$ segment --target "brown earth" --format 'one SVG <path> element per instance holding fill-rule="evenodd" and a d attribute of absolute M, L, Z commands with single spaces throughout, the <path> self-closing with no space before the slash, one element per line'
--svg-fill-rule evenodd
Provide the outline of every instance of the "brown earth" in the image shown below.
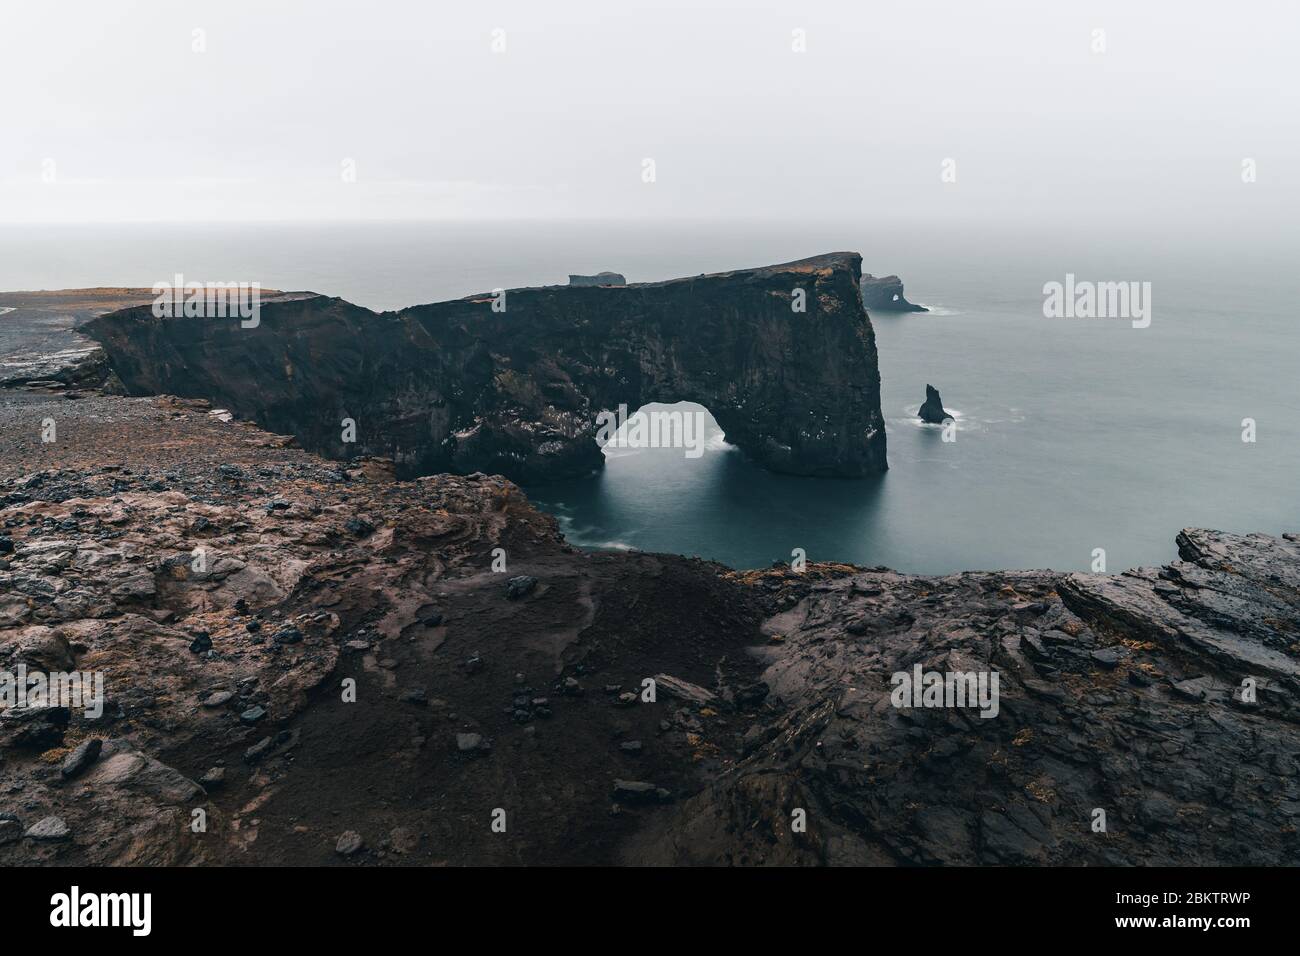
<path fill-rule="evenodd" d="M 757 607 L 711 566 L 673 556 L 586 554 L 564 544 L 550 518 L 533 510 L 514 486 L 501 479 L 440 477 L 398 483 L 383 462 L 338 469 L 251 427 L 222 421 L 199 403 L 13 391 L 3 394 L 5 529 L 15 548 L 0 579 L 0 645 L 15 663 L 56 646 L 82 670 L 104 670 L 108 705 L 99 721 L 75 716 L 61 744 L 41 752 L 10 748 L 0 765 L 5 804 L 26 826 L 48 815 L 62 816 L 74 830 L 67 842 L 16 841 L 0 847 L 0 862 L 343 862 L 334 845 L 345 829 L 362 833 L 368 847 L 352 859 L 395 862 L 612 862 L 621 838 L 661 807 L 610 813 L 615 778 L 647 779 L 676 792 L 694 790 L 736 729 L 720 716 L 694 744 L 659 723 L 677 721 L 671 703 L 623 708 L 605 685 L 640 691 L 640 680 L 666 670 L 691 681 L 745 683 L 759 670 L 742 648 L 757 637 Z M 169 802 L 150 784 L 103 785 L 92 770 L 65 784 L 58 765 L 72 745 L 90 736 L 126 740 L 193 781 L 224 765 L 227 779 L 206 798 Z M 519 574 L 537 578 L 535 591 L 519 601 L 507 599 L 507 580 Z M 457 733 L 479 733 L 492 751 L 459 753 Z M 194 805 L 208 810 L 207 834 L 186 830 Z M 201 699 L 218 689 L 237 693 L 224 707 L 203 707 Z M 195 654 L 188 647 L 200 629 L 211 635 L 212 652 Z M 490 832 L 491 812 L 506 809 L 508 837 Z M 258 704 L 268 713 L 252 727 L 241 723 L 239 713 Z M 38 441 L 43 419 L 59 422 L 56 442 Z M 208 572 L 195 574 L 191 562 L 196 547 L 207 551 Z M 270 736 L 267 755 L 250 763 L 244 752 Z M 341 702 L 343 680 L 356 680 L 356 703 Z M 496 547 L 505 548 L 507 572 L 490 570 Z M 275 639 L 288 626 L 303 634 L 293 644 Z M 619 749 L 633 739 L 643 742 L 639 755 Z M 514 698 L 528 698 L 518 721 Z"/>

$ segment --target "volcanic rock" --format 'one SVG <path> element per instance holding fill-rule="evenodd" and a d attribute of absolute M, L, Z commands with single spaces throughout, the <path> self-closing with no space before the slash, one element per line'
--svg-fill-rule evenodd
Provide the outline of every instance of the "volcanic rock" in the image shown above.
<path fill-rule="evenodd" d="M 63 818 L 56 816 L 47 816 L 28 828 L 24 835 L 29 838 L 36 840 L 52 841 L 66 839 L 69 835 L 71 830 Z"/>
<path fill-rule="evenodd" d="M 860 285 L 862 292 L 863 303 L 866 309 L 880 311 L 925 312 L 927 308 L 908 302 L 903 293 L 903 283 L 897 275 L 878 277 L 863 274 Z"/>
<path fill-rule="evenodd" d="M 89 738 L 72 750 L 64 760 L 61 766 L 61 776 L 66 779 L 71 779 L 79 774 L 92 764 L 99 757 L 103 744 L 103 740 L 99 738 Z"/>
<path fill-rule="evenodd" d="M 583 275 L 569 274 L 569 286 L 623 286 L 627 284 L 623 275 L 609 271 L 603 271 L 594 275 Z"/>
<path fill-rule="evenodd" d="M 345 856 L 351 856 L 357 853 L 364 847 L 364 841 L 358 832 L 349 830 L 342 833 L 338 838 L 336 842 L 335 851 L 339 854 Z"/>
<path fill-rule="evenodd" d="M 57 847 L 57 862 L 69 865 L 323 865 L 335 858 L 336 825 L 383 835 L 402 825 L 422 837 L 408 857 L 364 855 L 367 864 L 1051 865 L 1286 864 L 1295 859 L 1300 745 L 1300 539 L 1188 529 L 1177 536 L 1177 561 L 1113 575 L 1001 570 L 929 577 L 827 564 L 740 571 L 669 554 L 578 552 L 507 478 L 442 474 L 406 482 L 370 462 L 344 468 L 298 448 L 267 445 L 257 426 L 213 417 L 203 401 L 88 394 L 77 402 L 22 388 L 0 390 L 0 521 L 17 557 L 0 574 L 0 651 L 10 663 L 21 653 L 109 674 L 104 711 L 12 709 L 0 717 L 0 736 L 10 743 L 33 726 L 49 733 L 0 752 L 0 789 L 27 821 L 59 816 L 76 837 Z M 915 669 L 998 678 L 995 708 L 896 705 L 893 683 Z M 159 756 L 200 774 L 269 735 L 272 749 L 253 767 L 230 775 L 218 800 Z M 11 837 L 19 822 L 0 813 L 0 866 L 54 863 L 55 846 Z M 508 601 L 490 555 L 499 547 L 547 584 L 532 600 Z M 68 783 L 58 778 L 63 732 L 74 742 L 105 735 L 100 756 Z M 301 642 L 258 645 L 242 625 L 251 617 L 302 633 Z M 521 813 L 528 839 L 503 839 L 486 825 L 491 807 Z M 112 595 L 120 582 L 148 572 L 155 592 L 124 605 Z M 657 287 L 567 289 L 568 297 L 658 296 Z M 202 542 L 228 574 L 194 574 L 186 557 Z M 38 423 L 52 413 L 74 440 L 42 445 Z M 555 705 L 542 733 L 512 719 L 517 710 L 539 717 L 543 696 Z M 187 649 L 199 629 L 211 634 L 222 653 L 197 656 Z M 256 707 L 276 726 L 258 733 L 237 720 Z M 426 627 L 432 608 L 454 607 L 454 628 Z M 650 779 L 610 793 L 636 759 Z M 651 704 L 631 690 L 652 674 L 664 692 Z M 565 675 L 608 693 L 561 696 Z M 431 690 L 422 708 L 399 699 L 413 685 Z M 376 530 L 354 537 L 343 525 L 359 514 Z M 808 831 L 791 833 L 791 811 L 806 810 Z M 1108 833 L 1092 831 L 1095 809 L 1106 810 Z M 619 744 L 654 740 L 638 759 Z M 492 734 L 493 759 L 469 759 Z M 197 809 L 206 810 L 207 834 L 190 830 Z M 462 756 L 456 730 L 479 738 Z"/>
<path fill-rule="evenodd" d="M 30 705 L 25 707 L 11 707 L 0 714 L 0 745 L 41 751 L 59 744 L 62 740 L 70 719 L 70 711 L 66 706 Z"/>
<path fill-rule="evenodd" d="M 243 758 L 246 763 L 255 763 L 262 759 L 272 749 L 274 742 L 272 738 L 268 736 L 263 738 L 256 743 L 245 750 Z"/>
<path fill-rule="evenodd" d="M 617 799 L 629 802 L 646 802 L 658 799 L 657 794 L 658 789 L 655 784 L 647 782 L 616 779 L 613 785 L 613 795 Z"/>
<path fill-rule="evenodd" d="M 475 733 L 458 733 L 456 736 L 456 746 L 458 751 L 462 753 L 470 753 L 478 751 L 483 748 L 484 742 L 482 735 Z"/>
<path fill-rule="evenodd" d="M 700 686 L 666 674 L 656 674 L 654 678 L 657 688 L 670 696 L 699 705 L 703 705 L 716 700 L 716 694 Z"/>
<path fill-rule="evenodd" d="M 919 410 L 919 416 L 923 422 L 934 424 L 941 424 L 945 421 L 953 419 L 952 415 L 943 408 L 938 390 L 927 384 L 926 389 L 926 398 Z"/>
<path fill-rule="evenodd" d="M 201 786 L 208 790 L 216 789 L 224 785 L 226 778 L 226 768 L 221 766 L 213 766 L 201 776 L 198 781 Z"/>
<path fill-rule="evenodd" d="M 535 577 L 520 575 L 511 578 L 507 583 L 507 597 L 511 600 L 517 600 L 528 595 L 536 589 L 538 582 Z"/>
<path fill-rule="evenodd" d="M 132 395 L 167 394 L 204 398 L 276 433 L 293 434 L 304 447 L 333 457 L 391 456 L 403 477 L 443 472 L 492 472 L 523 481 L 579 476 L 604 466 L 597 442 L 598 412 L 654 402 L 695 401 L 707 406 L 732 443 L 773 471 L 844 478 L 878 473 L 887 467 L 874 334 L 858 291 L 862 258 L 854 253 L 835 253 L 780 265 L 654 283 L 514 289 L 382 314 L 325 296 L 263 302 L 257 327 L 204 318 L 157 318 L 148 307 L 131 308 L 92 320 L 83 330 L 101 344 L 114 371 Z M 357 423 L 354 442 L 342 442 L 344 419 Z"/>

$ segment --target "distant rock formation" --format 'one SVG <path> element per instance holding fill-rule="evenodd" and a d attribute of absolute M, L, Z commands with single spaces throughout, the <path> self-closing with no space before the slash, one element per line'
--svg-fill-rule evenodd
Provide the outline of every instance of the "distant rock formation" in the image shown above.
<path fill-rule="evenodd" d="M 334 458 L 391 457 L 404 478 L 441 472 L 502 474 L 525 483 L 587 474 L 605 465 L 596 439 L 601 411 L 656 403 L 697 402 L 707 407 L 732 443 L 772 471 L 812 476 L 861 477 L 887 469 L 875 336 L 857 291 L 862 257 L 843 251 L 780 265 L 627 286 L 556 286 L 510 290 L 381 314 L 325 296 L 263 303 L 256 328 L 218 318 L 156 318 L 146 306 L 101 316 L 85 326 L 131 395 L 166 394 L 208 399 L 237 417 L 281 434 L 292 434 L 307 448 Z"/>
<path fill-rule="evenodd" d="M 864 308 L 882 311 L 923 312 L 928 311 L 925 307 L 911 303 L 904 297 L 903 283 L 897 275 L 878 277 L 863 275 L 861 285 Z"/>
<path fill-rule="evenodd" d="M 922 421 L 933 424 L 941 424 L 945 421 L 955 418 L 943 408 L 939 392 L 927 383 L 926 388 L 926 399 L 919 410 L 919 415 Z"/>
<path fill-rule="evenodd" d="M 625 277 L 621 274 L 609 271 L 603 271 L 594 275 L 569 275 L 569 286 L 623 286 L 627 284 Z"/>

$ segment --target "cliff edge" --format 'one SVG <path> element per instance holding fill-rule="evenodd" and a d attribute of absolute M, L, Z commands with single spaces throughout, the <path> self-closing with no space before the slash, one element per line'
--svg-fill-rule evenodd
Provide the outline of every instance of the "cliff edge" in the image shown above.
<path fill-rule="evenodd" d="M 1017 571 L 921 576 L 832 564 L 742 572 L 675 555 L 576 551 L 510 481 L 482 475 L 397 481 L 385 461 L 329 462 L 198 401 L 0 389 L 0 671 L 102 674 L 102 711 L 0 700 L 0 864 L 478 865 L 561 864 L 1287 864 L 1296 860 L 1300 754 L 1300 543 L 1295 536 L 1236 535 L 1189 529 L 1178 536 L 1179 561 L 1115 575 Z M 952 701 L 896 694 L 897 677 L 920 672 L 997 681 L 995 694 Z M 58 421 L 58 441 L 41 441 L 45 421 Z M 509 817 L 504 835 L 489 825 L 499 808 Z"/>

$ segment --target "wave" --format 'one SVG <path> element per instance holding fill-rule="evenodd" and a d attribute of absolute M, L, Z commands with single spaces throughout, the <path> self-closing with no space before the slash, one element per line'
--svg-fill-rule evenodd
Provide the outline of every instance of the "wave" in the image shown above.
<path fill-rule="evenodd" d="M 575 542 L 578 546 L 591 550 L 608 550 L 631 551 L 637 550 L 635 546 L 625 542 L 612 540 L 610 541 L 589 541 Z"/>
<path fill-rule="evenodd" d="M 984 430 L 992 427 L 1004 425 L 1020 425 L 1028 419 L 1020 408 L 1007 408 L 1003 417 L 971 417 L 959 409 L 946 406 L 946 410 L 952 415 L 956 423 L 958 430 L 967 432 Z M 899 427 L 909 426 L 922 429 L 939 429 L 941 425 L 923 422 L 919 417 L 920 404 L 911 404 L 902 408 L 902 415 L 886 418 L 886 426 Z"/>
<path fill-rule="evenodd" d="M 919 414 L 921 402 L 902 407 L 903 417 L 887 420 L 892 422 L 903 423 L 907 422 L 928 427 L 939 427 L 920 421 Z M 945 406 L 945 411 L 952 415 L 959 425 L 966 420 L 966 414 L 960 410 Z"/>
<path fill-rule="evenodd" d="M 549 511 L 553 508 L 557 508 L 553 513 L 562 534 L 569 543 L 578 547 L 589 550 L 608 550 L 629 551 L 638 550 L 635 545 L 621 540 L 605 538 L 603 529 L 588 527 L 578 527 L 570 515 L 559 513 L 558 506 L 537 502 L 543 508 Z"/>
<path fill-rule="evenodd" d="M 601 449 L 604 456 L 608 459 L 614 459 L 634 456 L 642 453 L 645 449 L 638 447 L 627 447 L 615 446 L 613 442 L 605 444 Z"/>

